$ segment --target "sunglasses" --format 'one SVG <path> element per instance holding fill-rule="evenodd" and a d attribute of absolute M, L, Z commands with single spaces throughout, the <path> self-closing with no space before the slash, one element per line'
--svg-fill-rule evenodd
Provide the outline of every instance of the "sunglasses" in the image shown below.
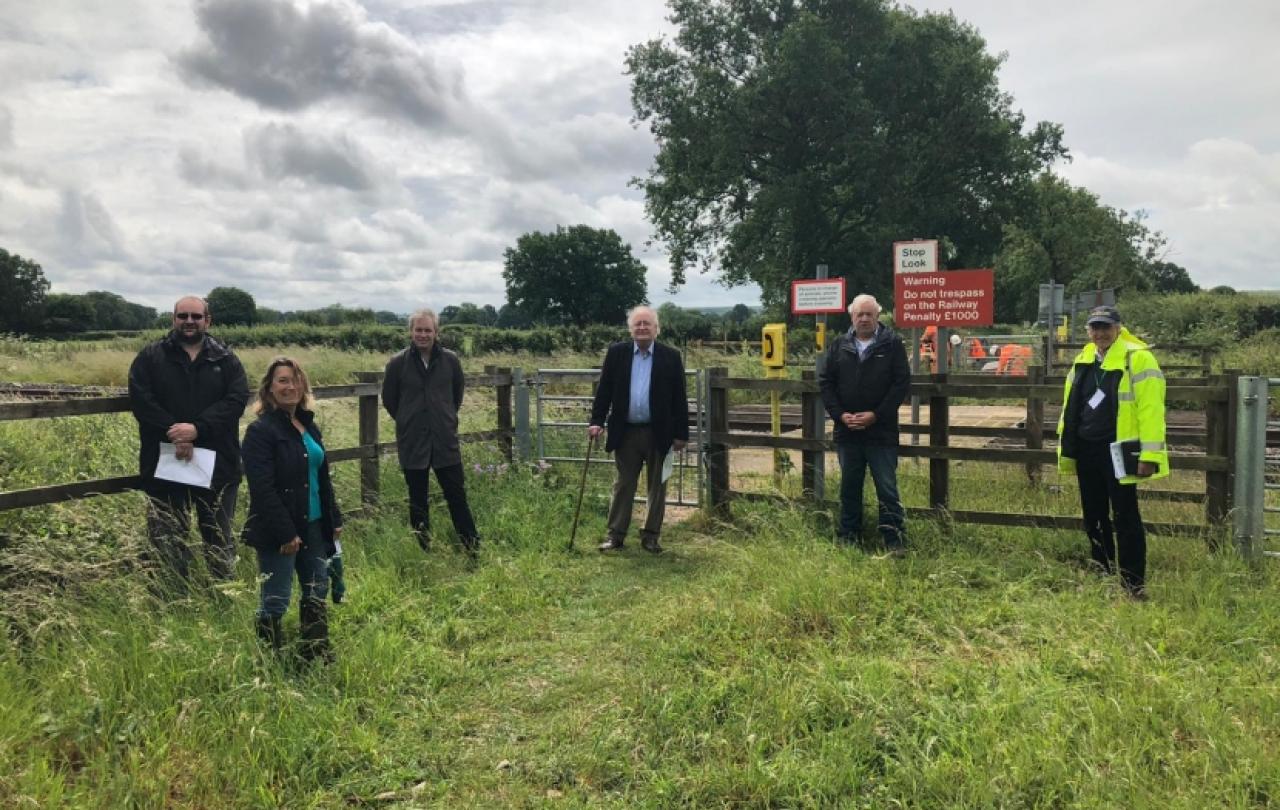
<path fill-rule="evenodd" d="M 200 321 L 204 319 L 204 313 L 176 312 L 174 314 L 174 319 L 184 321 L 188 320 L 193 321 Z"/>

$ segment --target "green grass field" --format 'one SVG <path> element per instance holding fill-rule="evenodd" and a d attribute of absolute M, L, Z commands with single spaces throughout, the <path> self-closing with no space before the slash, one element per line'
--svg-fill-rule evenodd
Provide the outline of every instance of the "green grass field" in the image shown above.
<path fill-rule="evenodd" d="M 803 505 L 738 504 L 726 522 L 694 514 L 669 526 L 660 558 L 630 546 L 615 557 L 598 555 L 609 482 L 607 466 L 591 478 L 576 550 L 567 550 L 580 467 L 498 466 L 492 447 L 467 446 L 468 482 L 485 547 L 477 564 L 450 549 L 448 530 L 425 556 L 404 527 L 404 487 L 391 457 L 383 461 L 381 507 L 352 519 L 345 537 L 349 601 L 331 611 L 336 664 L 309 669 L 261 650 L 251 630 L 257 599 L 252 552 L 245 549 L 235 583 L 175 601 L 157 600 L 136 560 L 143 544 L 141 496 L 129 494 L 0 515 L 0 807 L 286 807 L 1266 807 L 1280 801 L 1280 589 L 1280 570 L 1273 563 L 1250 569 L 1231 552 L 1209 553 L 1205 538 L 1150 538 L 1149 603 L 1131 603 L 1114 584 L 1084 570 L 1085 539 L 1075 533 L 910 522 L 913 552 L 903 561 L 831 545 L 829 514 Z M 132 471 L 135 441 L 127 414 L 0 424 L 0 490 Z M 1075 488 L 1051 473 L 1034 489 L 1019 468 L 962 463 L 952 469 L 955 508 L 1075 514 Z M 321 418 L 331 447 L 355 444 L 353 403 L 322 402 Z M 1199 521 L 1201 506 L 1152 502 L 1143 507 L 1149 521 Z M 927 466 L 903 461 L 900 474 L 907 504 L 924 504 Z M 477 389 L 464 414 L 464 431 L 492 427 L 492 397 Z M 318 381 L 333 382 L 365 359 L 312 357 Z M 338 497 L 349 510 L 358 502 L 357 465 L 337 466 Z M 437 530 L 448 524 L 442 503 L 432 509 Z M 743 485 L 765 491 L 772 481 L 762 474 Z M 1169 487 L 1194 488 L 1195 479 L 1175 477 Z M 296 635 L 296 607 L 285 626 Z"/>
<path fill-rule="evenodd" d="M 727 523 L 688 520 L 667 531 L 668 553 L 655 559 L 633 547 L 609 558 L 589 550 L 603 530 L 604 487 L 593 486 L 577 551 L 566 551 L 574 496 L 572 471 L 516 469 L 471 477 L 470 490 L 487 546 L 477 566 L 446 546 L 423 556 L 402 526 L 403 485 L 386 470 L 384 509 L 353 522 L 346 536 L 349 602 L 332 610 L 337 664 L 307 670 L 264 653 L 251 636 L 256 594 L 251 559 L 242 559 L 236 584 L 166 605 L 150 596 L 143 573 L 122 570 L 140 545 L 140 500 L 131 496 L 45 510 L 47 534 L 7 548 L 2 617 L 11 640 L 0 660 L 0 803 L 6 806 L 169 807 L 524 806 L 1265 807 L 1280 788 L 1277 570 L 1250 571 L 1230 554 L 1210 555 L 1197 540 L 1153 539 L 1149 604 L 1135 604 L 1077 565 L 1085 542 L 1070 533 L 911 525 L 915 552 L 901 561 L 830 546 L 822 514 L 767 505 L 741 506 Z M 343 502 L 354 503 L 354 469 L 345 464 L 339 477 Z"/>

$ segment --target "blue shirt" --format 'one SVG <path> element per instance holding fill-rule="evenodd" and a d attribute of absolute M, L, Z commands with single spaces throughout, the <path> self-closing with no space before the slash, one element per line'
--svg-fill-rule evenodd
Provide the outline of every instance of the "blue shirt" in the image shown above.
<path fill-rule="evenodd" d="M 302 438 L 308 457 L 308 468 L 309 500 L 308 521 L 320 520 L 322 514 L 320 496 L 320 487 L 318 481 L 318 473 L 325 456 L 323 447 L 316 442 L 308 431 L 303 431 Z"/>
<path fill-rule="evenodd" d="M 653 344 L 643 351 L 633 342 L 633 351 L 630 387 L 630 400 L 627 421 L 632 424 L 647 424 L 651 422 L 650 403 L 650 386 L 653 363 Z"/>

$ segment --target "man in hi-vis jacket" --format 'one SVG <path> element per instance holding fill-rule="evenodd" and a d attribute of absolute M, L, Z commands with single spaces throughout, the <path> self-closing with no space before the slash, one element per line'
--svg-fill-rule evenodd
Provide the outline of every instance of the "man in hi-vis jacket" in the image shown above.
<path fill-rule="evenodd" d="M 1120 313 L 1114 307 L 1102 306 L 1089 312 L 1087 327 L 1090 342 L 1080 351 L 1065 381 L 1064 403 L 1059 422 L 1059 471 L 1076 474 L 1092 559 L 1099 573 L 1114 574 L 1118 562 L 1120 579 L 1128 594 L 1137 599 L 1145 599 L 1146 538 L 1138 503 L 1136 483 L 1166 477 L 1169 473 L 1165 417 L 1165 378 L 1148 346 L 1121 325 Z M 1118 478 L 1113 462 L 1111 444 L 1124 442 L 1137 461 Z"/>

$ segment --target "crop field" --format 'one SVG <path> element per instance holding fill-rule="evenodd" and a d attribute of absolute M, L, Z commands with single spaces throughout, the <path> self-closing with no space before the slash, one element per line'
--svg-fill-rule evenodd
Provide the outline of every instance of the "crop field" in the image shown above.
<path fill-rule="evenodd" d="M 358 464 L 336 465 L 338 497 L 353 515 L 344 538 L 349 595 L 330 611 L 336 663 L 308 668 L 259 648 L 251 629 L 258 591 L 252 552 L 243 549 L 235 581 L 178 599 L 159 599 L 138 556 L 145 543 L 142 496 L 130 493 L 0 515 L 0 807 L 508 807 L 1267 807 L 1280 801 L 1280 569 L 1272 561 L 1251 569 L 1230 551 L 1210 552 L 1209 536 L 1150 538 L 1149 603 L 1134 603 L 1084 567 L 1085 539 L 1073 532 L 908 522 L 913 551 L 901 560 L 831 544 L 831 511 L 804 503 L 738 503 L 725 521 L 688 509 L 670 511 L 662 556 L 647 555 L 632 541 L 616 556 L 598 555 L 612 467 L 601 464 L 589 480 L 576 549 L 568 546 L 581 465 L 505 464 L 492 444 L 465 445 L 469 493 L 485 545 L 476 562 L 453 550 L 447 529 L 428 555 L 419 550 L 405 525 L 405 488 L 393 456 L 382 459 L 380 506 L 358 513 Z M 121 414 L 0 423 L 0 491 L 135 472 L 136 434 L 131 417 Z M 954 508 L 1077 514 L 1075 484 L 1048 470 L 1035 486 L 1020 465 L 952 464 Z M 132 352 L 121 347 L 111 360 L 82 350 L 40 360 L 6 353 L 0 366 L 38 368 L 47 381 L 118 385 Z M 318 385 L 347 382 L 351 371 L 381 368 L 381 355 L 310 349 L 297 351 Z M 356 445 L 354 400 L 322 401 L 319 416 L 331 448 Z M 767 451 L 735 453 L 735 489 L 774 491 Z M 487 365 L 586 367 L 599 358 L 468 357 L 469 372 Z M 462 430 L 493 428 L 493 390 L 469 390 Z M 1201 522 L 1203 505 L 1150 501 L 1142 508 L 1151 522 Z M 899 474 L 907 505 L 923 506 L 927 495 L 927 464 L 903 459 Z M 749 360 L 699 357 L 689 365 L 737 365 L 745 375 Z M 586 439 L 568 430 L 559 447 L 581 456 Z M 251 379 L 273 352 L 244 352 Z M 1195 490 L 1202 482 L 1183 472 L 1167 488 Z M 798 466 L 784 475 L 783 492 L 799 492 Z M 432 524 L 447 527 L 444 505 L 436 503 Z M 285 626 L 296 635 L 296 607 Z"/>

